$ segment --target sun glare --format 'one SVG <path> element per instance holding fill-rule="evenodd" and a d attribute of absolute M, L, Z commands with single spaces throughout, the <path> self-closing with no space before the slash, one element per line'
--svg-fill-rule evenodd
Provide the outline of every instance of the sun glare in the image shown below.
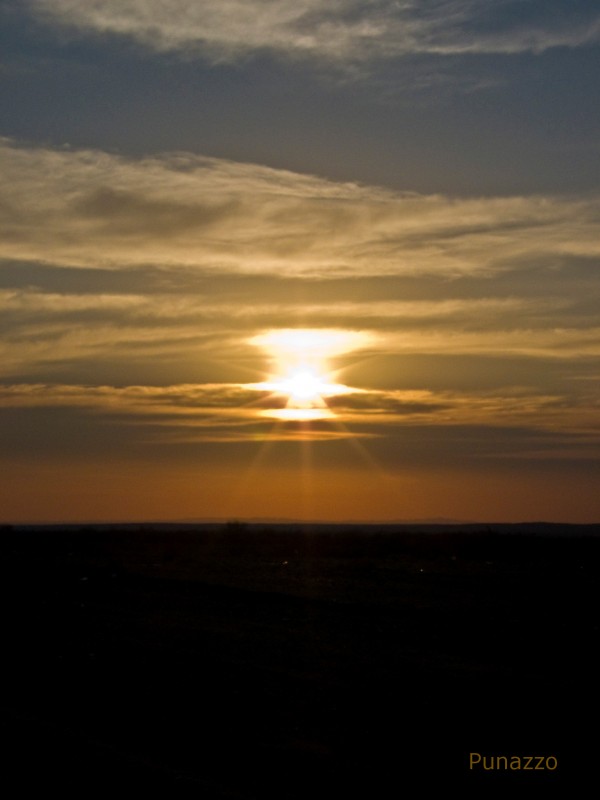
<path fill-rule="evenodd" d="M 290 377 L 280 382 L 279 387 L 282 391 L 290 396 L 293 400 L 300 401 L 310 401 L 314 400 L 323 394 L 327 389 L 327 384 L 317 375 L 311 371 L 307 370 L 297 372 L 293 373 Z"/>
<path fill-rule="evenodd" d="M 335 416 L 328 407 L 325 398 L 356 391 L 342 384 L 332 382 L 329 358 L 344 354 L 365 344 L 369 337 L 362 333 L 337 330 L 287 329 L 274 331 L 253 338 L 251 342 L 267 351 L 272 362 L 273 369 L 271 377 L 267 381 L 251 385 L 254 389 L 268 391 L 287 398 L 286 407 L 261 410 L 261 415 L 281 420 L 300 421 L 324 419 Z"/>
<path fill-rule="evenodd" d="M 322 365 L 330 358 L 341 355 L 365 345 L 370 337 L 361 332 L 325 329 L 285 329 L 272 331 L 252 338 L 251 343 L 263 348 L 273 357 L 278 360 L 282 359 L 288 363 L 295 361 L 312 363 L 317 362 Z"/>

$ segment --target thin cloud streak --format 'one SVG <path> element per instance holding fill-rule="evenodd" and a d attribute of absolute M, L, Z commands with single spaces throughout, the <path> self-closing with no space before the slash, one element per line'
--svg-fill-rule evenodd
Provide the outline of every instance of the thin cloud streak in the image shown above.
<path fill-rule="evenodd" d="M 351 425 L 365 423 L 386 428 L 390 422 L 397 424 L 523 426 L 544 430 L 561 430 L 600 436 L 599 412 L 600 402 L 590 395 L 577 409 L 572 408 L 572 401 L 560 396 L 545 396 L 524 388 L 510 392 L 435 392 L 426 390 L 394 391 L 359 390 L 354 393 L 350 386 L 348 391 L 326 399 L 338 422 Z M 86 409 L 98 413 L 143 419 L 146 425 L 149 417 L 157 425 L 174 424 L 195 429 L 199 426 L 244 425 L 252 420 L 261 422 L 263 409 L 281 407 L 283 400 L 275 394 L 244 384 L 153 386 L 104 386 L 17 384 L 0 386 L 0 408 L 38 408 L 63 407 Z M 565 421 L 565 411 L 568 407 L 574 414 Z"/>
<path fill-rule="evenodd" d="M 90 267 L 115 268 L 151 264 L 263 274 L 316 276 L 389 274 L 400 275 L 429 274 L 450 277 L 472 274 L 492 275 L 546 257 L 591 257 L 600 255 L 597 228 L 600 218 L 599 198 L 526 197 L 453 199 L 437 195 L 404 194 L 355 184 L 344 184 L 260 166 L 182 154 L 136 160 L 120 158 L 100 152 L 19 148 L 5 141 L 0 150 L 0 164 L 12 190 L 0 208 L 1 258 Z"/>
<path fill-rule="evenodd" d="M 223 352 L 236 349 L 258 366 L 263 360 L 247 342 L 246 331 L 281 327 L 292 319 L 314 321 L 320 328 L 333 321 L 337 327 L 352 329 L 360 328 L 377 336 L 377 345 L 369 352 L 384 354 L 509 355 L 560 359 L 600 357 L 600 330 L 593 315 L 571 316 L 570 308 L 550 300 L 535 307 L 533 300 L 498 302 L 486 299 L 477 300 L 397 303 L 374 302 L 339 304 L 335 307 L 305 306 L 295 314 L 286 313 L 286 306 L 252 307 L 230 302 L 204 306 L 202 297 L 193 299 L 165 297 L 99 297 L 97 303 L 93 296 L 51 296 L 25 291 L 8 293 L 8 300 L 0 291 L 0 303 L 4 309 L 4 332 L 0 341 L 1 371 L 5 376 L 43 364 L 104 356 L 137 359 L 175 352 L 193 361 L 211 355 L 217 343 Z"/>
<path fill-rule="evenodd" d="M 237 61 L 255 53 L 272 52 L 283 58 L 312 58 L 342 66 L 354 66 L 417 54 L 443 55 L 540 53 L 550 48 L 584 46 L 600 39 L 600 14 L 594 9 L 572 11 L 567 4 L 529 3 L 527 18 L 522 14 L 513 14 L 515 5 L 503 0 L 441 0 L 415 2 L 392 0 L 182 0 L 173 0 L 168 4 L 155 0 L 101 0 L 91 3 L 80 0 L 29 0 L 28 9 L 40 19 L 74 32 L 101 35 L 111 34 L 129 38 L 150 49 L 161 52 L 176 51 L 188 58 L 199 57 L 213 63 Z"/>

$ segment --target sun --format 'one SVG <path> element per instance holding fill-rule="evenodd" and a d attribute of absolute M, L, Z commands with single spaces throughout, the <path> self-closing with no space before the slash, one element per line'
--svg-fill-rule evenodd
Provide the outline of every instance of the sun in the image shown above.
<path fill-rule="evenodd" d="M 330 358 L 347 352 L 364 344 L 366 335 L 351 331 L 308 329 L 287 329 L 272 331 L 253 338 L 250 342 L 265 349 L 269 354 L 273 369 L 271 376 L 267 381 L 250 385 L 254 389 L 271 392 L 275 396 L 282 396 L 287 399 L 285 407 L 270 408 L 259 412 L 264 416 L 286 421 L 303 421 L 325 419 L 335 416 L 326 403 L 326 398 L 348 393 L 356 390 L 335 382 L 331 376 Z"/>
<path fill-rule="evenodd" d="M 305 401 L 312 402 L 323 395 L 327 390 L 327 383 L 321 377 L 311 370 L 305 369 L 306 370 L 296 371 L 279 383 L 279 389 L 283 392 L 289 395 L 292 400 L 299 402 Z"/>
<path fill-rule="evenodd" d="M 327 404 L 325 398 L 346 393 L 352 391 L 349 387 L 328 381 L 326 377 L 309 368 L 302 368 L 291 371 L 285 376 L 268 381 L 253 385 L 253 388 L 270 392 L 273 396 L 283 396 L 287 399 L 285 408 L 270 408 L 262 411 L 261 415 L 281 420 L 294 421 L 303 421 L 329 418 L 334 416 Z"/>

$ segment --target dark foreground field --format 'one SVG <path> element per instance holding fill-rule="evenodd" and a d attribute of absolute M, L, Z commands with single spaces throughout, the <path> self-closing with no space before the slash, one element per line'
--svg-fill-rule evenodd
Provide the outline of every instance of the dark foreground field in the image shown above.
<path fill-rule="evenodd" d="M 567 531 L 565 536 L 447 530 L 439 532 L 302 529 L 231 525 L 211 529 L 88 529 L 4 530 L 1 537 L 5 588 L 3 723 L 6 735 L 4 777 L 38 797 L 56 789 L 61 796 L 84 798 L 100 791 L 220 799 L 412 798 L 429 789 L 461 789 L 464 796 L 594 797 L 600 780 L 598 752 L 598 615 L 600 587 L 600 538 Z M 556 757 L 557 770 L 468 770 L 469 754 Z"/>

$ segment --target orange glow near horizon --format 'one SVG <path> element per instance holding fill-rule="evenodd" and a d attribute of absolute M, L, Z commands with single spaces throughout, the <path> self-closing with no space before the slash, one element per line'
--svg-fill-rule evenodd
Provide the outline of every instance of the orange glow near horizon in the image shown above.
<path fill-rule="evenodd" d="M 373 472 L 355 462 L 350 469 L 347 462 L 315 474 L 308 462 L 306 470 L 297 463 L 282 466 L 276 444 L 272 450 L 264 452 L 259 470 L 244 474 L 248 465 L 211 464 L 200 471 L 196 462 L 169 461 L 166 471 L 164 460 L 125 460 L 116 465 L 111 459 L 72 463 L 37 458 L 34 468 L 29 462 L 3 461 L 3 518 L 7 523 L 188 521 L 213 518 L 232 519 L 276 518 L 348 522 L 430 519 L 434 513 L 439 518 L 514 522 L 535 521 L 546 516 L 555 521 L 593 523 L 598 521 L 599 503 L 588 500 L 595 485 L 592 477 L 583 480 L 581 472 L 557 475 L 494 469 L 489 473 L 474 469 L 415 469 L 378 473 L 378 480 L 367 480 Z"/>

